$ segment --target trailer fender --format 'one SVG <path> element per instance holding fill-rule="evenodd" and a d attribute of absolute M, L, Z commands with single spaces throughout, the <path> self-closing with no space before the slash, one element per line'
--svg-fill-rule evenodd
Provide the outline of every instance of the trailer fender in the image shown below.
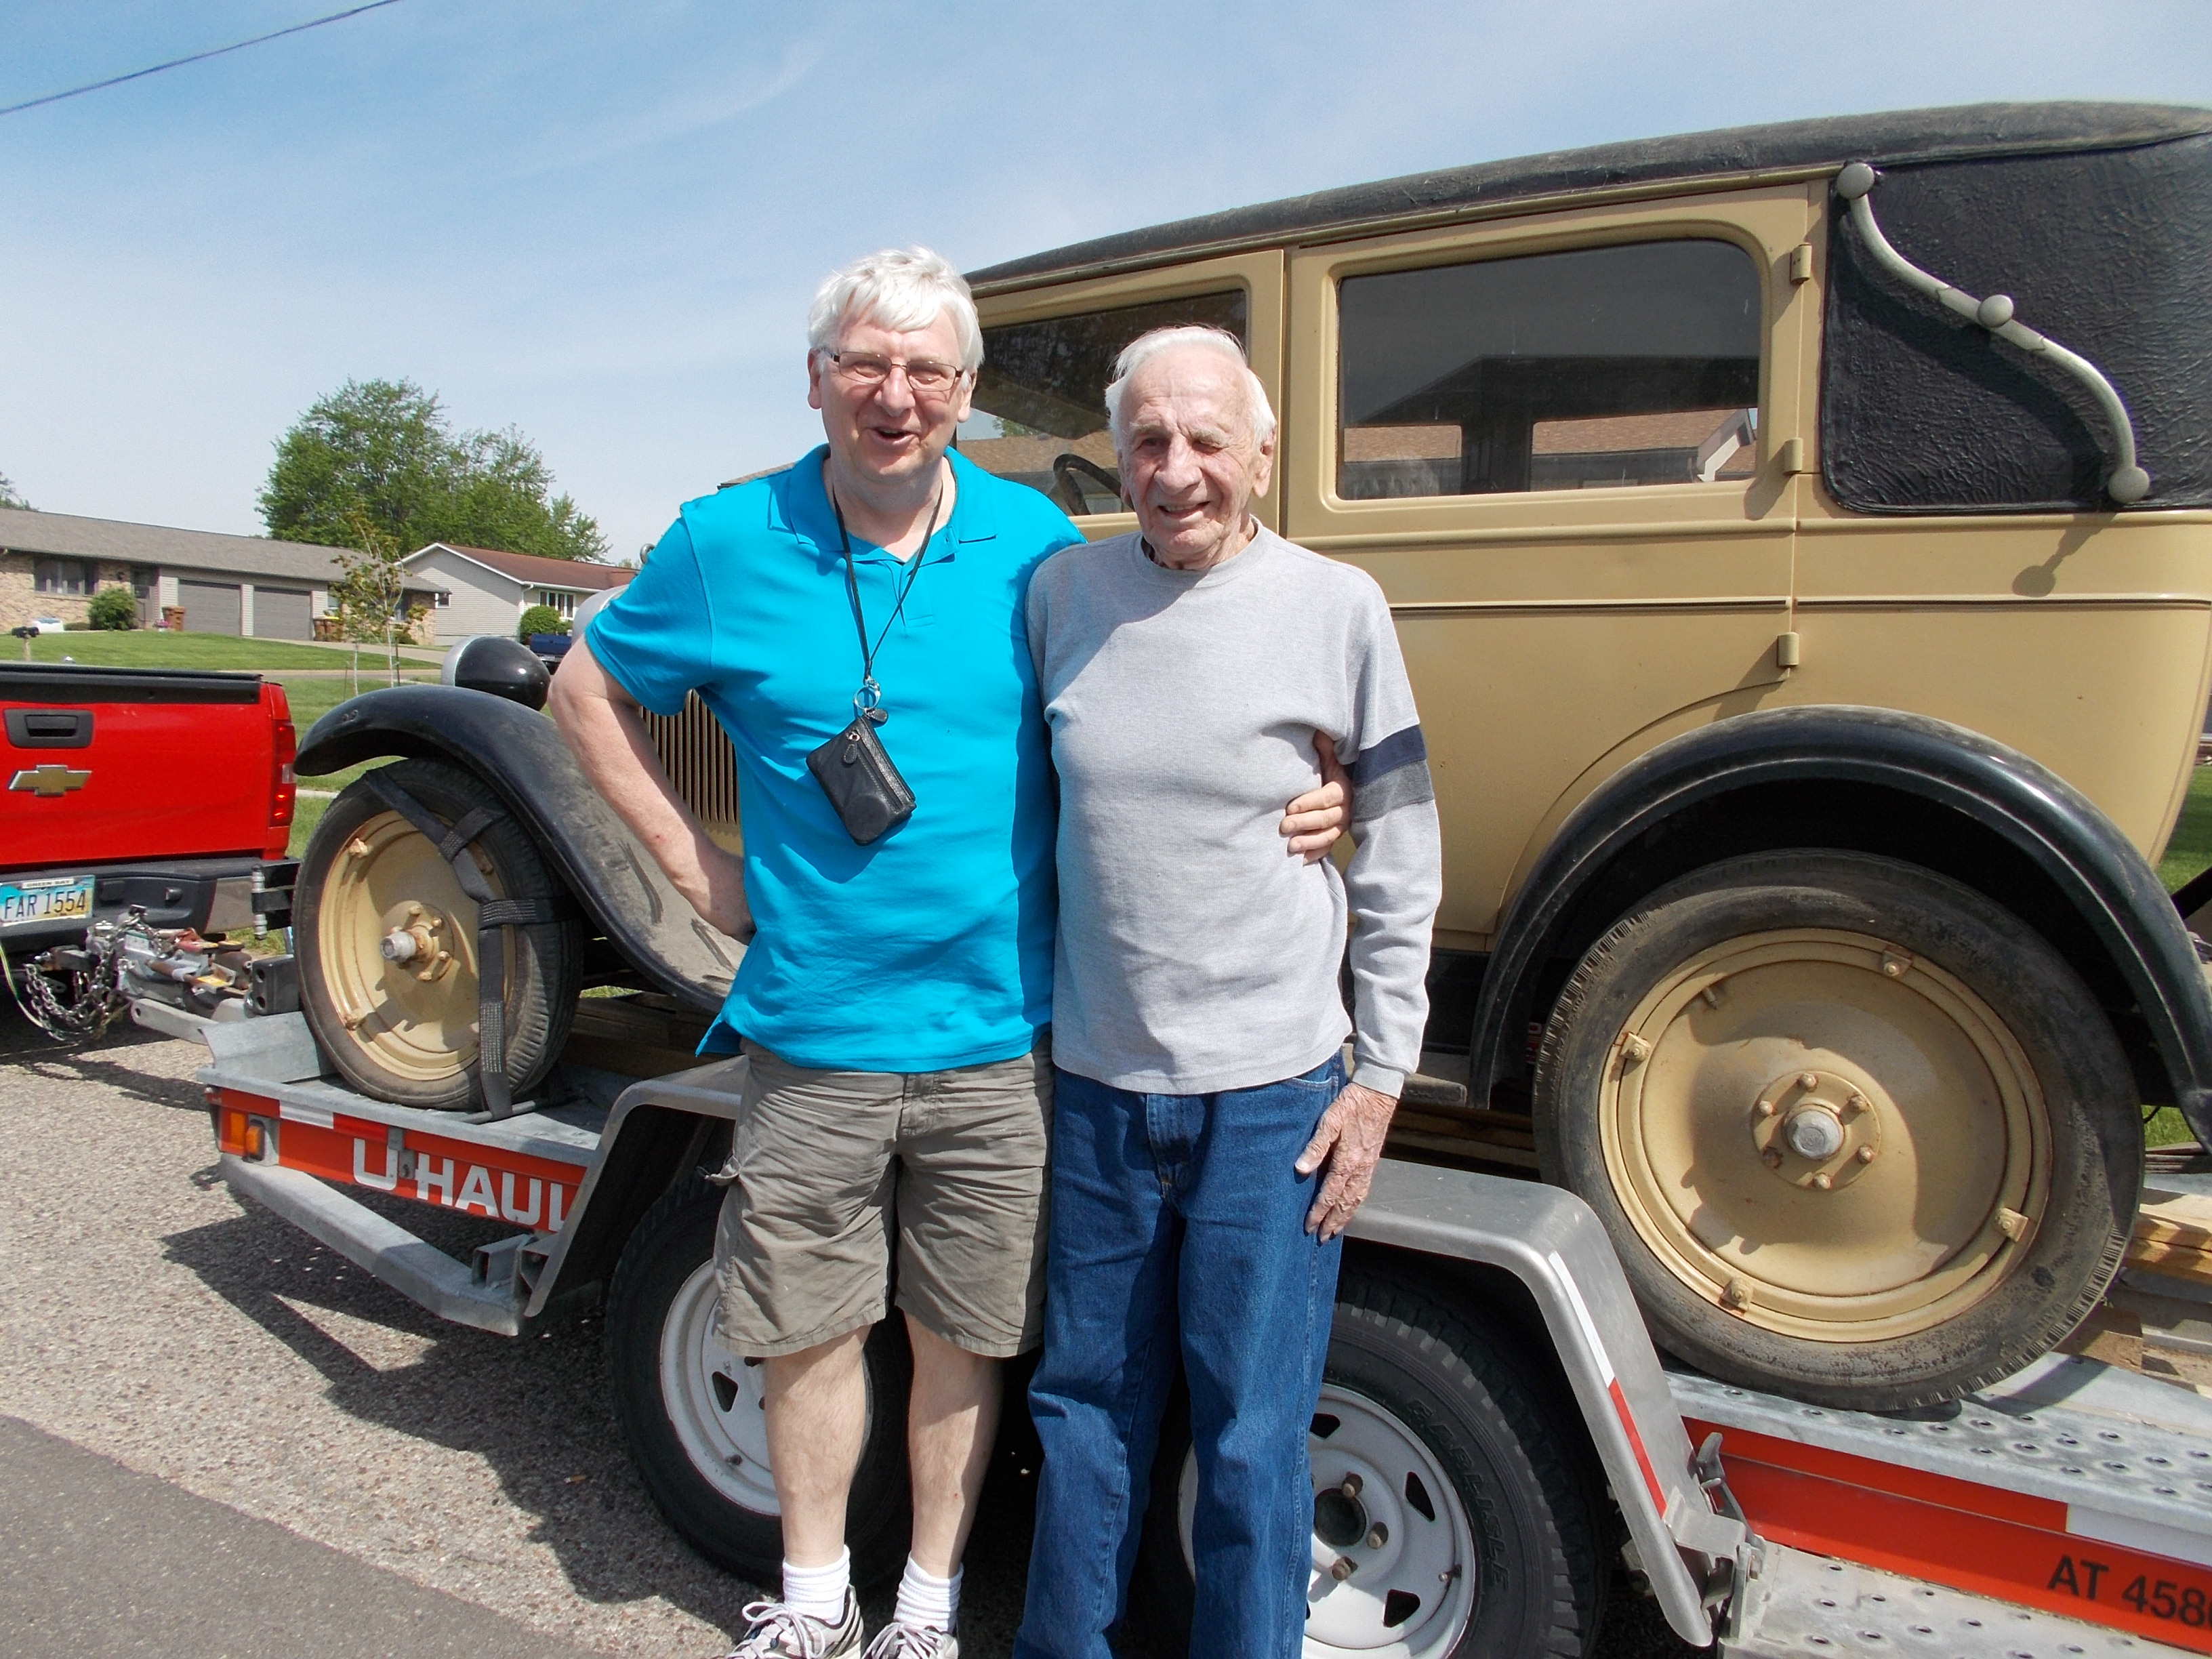
<path fill-rule="evenodd" d="M 2212 997 L 2181 917 L 2144 857 L 2082 793 L 2026 755 L 1970 730 L 1924 716 L 1874 708 L 1814 706 L 1748 713 L 1668 740 L 1623 769 L 1577 808 L 1536 861 L 1510 907 L 1486 974 L 1470 1041 L 1470 1079 L 1477 1102 L 1520 1060 L 1526 1026 L 1546 1017 L 1538 1000 L 1547 969 L 1571 961 L 1644 892 L 1691 869 L 1741 853 L 1796 845 L 1835 847 L 1910 857 L 1989 894 L 2045 934 L 2092 986 L 2141 1021 L 2137 1074 L 2151 1101 L 2161 1085 L 2200 1137 L 2212 1138 Z M 1898 840 L 1915 814 L 1939 830 L 1925 858 Z M 1822 800 L 1850 804 L 1854 811 L 1821 817 Z M 1932 855 L 1936 843 L 1950 848 L 1951 868 Z"/>
<path fill-rule="evenodd" d="M 1348 1233 L 1370 1243 L 1495 1267 L 1510 1273 L 1531 1295 L 1568 1380 L 1647 1577 L 1673 1630 L 1685 1641 L 1705 1647 L 1714 1639 L 1708 1605 L 1732 1584 L 1739 1548 L 1752 1543 L 1743 1522 L 1716 1510 L 1660 1364 L 1601 1222 L 1583 1201 L 1568 1192 L 1522 1180 L 1385 1160 L 1377 1169 L 1370 1197 L 1353 1219 Z"/>
<path fill-rule="evenodd" d="M 744 947 L 706 925 L 584 775 L 550 720 L 514 702 L 459 687 L 411 684 L 371 691 L 338 706 L 317 721 L 301 744 L 295 767 L 301 776 L 317 776 L 379 757 L 434 757 L 464 767 L 487 782 L 530 833 L 598 928 L 654 988 L 705 1012 L 720 1010 Z"/>
<path fill-rule="evenodd" d="M 634 1224 L 672 1184 L 702 1164 L 720 1164 L 744 1091 L 750 1061 L 736 1055 L 695 1069 L 635 1083 L 617 1098 L 602 1130 L 599 1153 L 579 1189 L 568 1224 L 557 1237 L 535 1285 L 524 1317 L 535 1318 L 561 1293 L 609 1280 Z"/>

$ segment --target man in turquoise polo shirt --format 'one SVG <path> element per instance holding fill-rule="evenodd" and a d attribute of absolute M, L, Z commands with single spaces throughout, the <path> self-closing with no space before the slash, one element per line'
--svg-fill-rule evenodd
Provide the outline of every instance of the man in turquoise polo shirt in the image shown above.
<path fill-rule="evenodd" d="M 768 1435 L 786 1548 L 781 1598 L 752 1605 L 736 1653 L 748 1659 L 846 1659 L 863 1643 L 843 1540 L 846 1497 L 866 1425 L 861 1346 L 884 1314 L 890 1249 L 915 1359 L 908 1424 L 914 1534 L 895 1619 L 867 1649 L 872 1659 L 953 1659 L 960 1559 L 997 1425 L 1000 1360 L 1035 1346 L 1041 1327 L 1043 1175 L 1049 1114 L 1055 819 L 1048 747 L 1023 615 L 1028 577 L 1047 556 L 1082 538 L 1050 501 L 947 453 L 983 354 L 967 285 L 941 258 L 918 250 L 872 254 L 829 277 L 810 312 L 809 402 L 822 411 L 827 443 L 791 468 L 686 504 L 636 579 L 593 620 L 555 678 L 550 708 L 585 769 L 708 924 L 750 944 L 704 1050 L 750 1055 L 716 1251 L 725 1338 L 763 1366 Z M 717 848 L 669 785 L 635 709 L 672 714 L 696 690 L 732 739 L 739 775 L 744 858 Z M 807 762 L 823 745 L 841 766 L 866 706 L 885 717 L 872 728 L 915 803 L 889 830 L 842 817 Z M 1319 854 L 1344 817 L 1334 788 L 1291 804 L 1288 855 Z"/>

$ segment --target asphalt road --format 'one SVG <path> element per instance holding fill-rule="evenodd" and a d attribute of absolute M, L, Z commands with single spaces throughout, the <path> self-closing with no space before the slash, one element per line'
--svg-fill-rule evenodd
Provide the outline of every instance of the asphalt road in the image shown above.
<path fill-rule="evenodd" d="M 612 1417 L 595 1317 L 519 1341 L 443 1324 L 268 1213 L 234 1198 L 220 1180 L 194 1072 L 204 1051 L 125 1027 L 87 1049 L 55 1048 L 0 999 L 0 1161 L 9 1190 L 0 1224 L 0 1646 L 19 1659 L 159 1653 L 166 1659 L 258 1659 L 260 1655 L 554 1656 L 593 1652 L 656 1659 L 717 1654 L 753 1589 L 693 1556 L 655 1510 L 629 1466 Z M 991 1488 L 969 1551 L 962 1648 L 973 1659 L 1009 1652 L 1029 1535 L 1027 1483 L 1006 1474 Z M 1598 1645 L 1601 1659 L 1681 1659 L 1650 1603 L 1618 1595 Z M 507 1228 L 407 1206 L 409 1224 L 457 1251 Z M 870 1597 L 871 1624 L 888 1612 L 887 1597 Z"/>

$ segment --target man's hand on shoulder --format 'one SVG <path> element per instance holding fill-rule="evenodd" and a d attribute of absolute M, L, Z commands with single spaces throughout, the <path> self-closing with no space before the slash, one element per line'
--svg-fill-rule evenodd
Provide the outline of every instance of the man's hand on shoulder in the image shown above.
<path fill-rule="evenodd" d="M 1327 1165 L 1321 1188 L 1306 1220 L 1306 1231 L 1317 1232 L 1323 1243 L 1334 1238 L 1347 1226 L 1367 1196 L 1397 1103 L 1396 1099 L 1353 1082 L 1346 1085 L 1327 1109 L 1311 1140 L 1297 1159 L 1295 1169 L 1304 1177 Z"/>
<path fill-rule="evenodd" d="M 1291 800 L 1278 831 L 1289 841 L 1288 852 L 1310 864 L 1322 860 L 1351 819 L 1351 792 L 1347 773 L 1337 758 L 1333 740 L 1325 733 L 1316 732 L 1313 739 L 1322 777 L 1321 786 Z"/>

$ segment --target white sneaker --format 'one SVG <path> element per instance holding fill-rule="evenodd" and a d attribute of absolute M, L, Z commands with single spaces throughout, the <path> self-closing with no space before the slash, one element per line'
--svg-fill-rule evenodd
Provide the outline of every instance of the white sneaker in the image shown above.
<path fill-rule="evenodd" d="M 834 1626 L 799 1613 L 784 1602 L 763 1600 L 744 1606 L 741 1615 L 747 1623 L 747 1632 L 722 1659 L 853 1659 L 860 1654 L 865 1631 L 855 1596 L 848 1590 L 842 1619 Z"/>
<path fill-rule="evenodd" d="M 911 1625 L 895 1620 L 883 1628 L 866 1650 L 864 1659 L 957 1659 L 959 1650 L 956 1632 L 927 1626 Z"/>

